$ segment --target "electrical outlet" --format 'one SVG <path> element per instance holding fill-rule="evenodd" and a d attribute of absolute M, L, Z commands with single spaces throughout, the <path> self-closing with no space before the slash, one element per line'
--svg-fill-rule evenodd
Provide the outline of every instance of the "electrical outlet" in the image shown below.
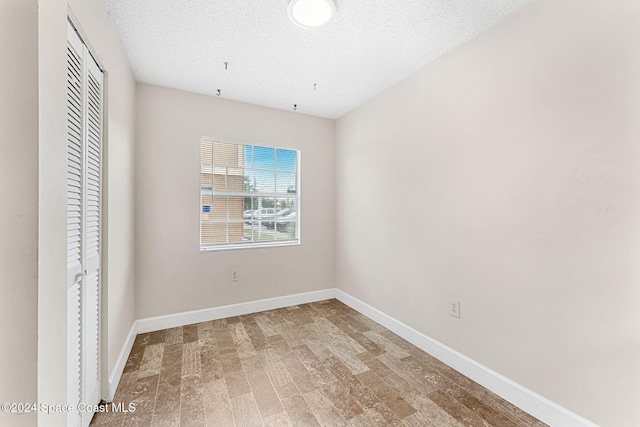
<path fill-rule="evenodd" d="M 239 272 L 237 270 L 233 270 L 231 273 L 231 282 L 235 282 L 239 281 Z"/>
<path fill-rule="evenodd" d="M 454 317 L 459 318 L 460 318 L 460 301 L 452 299 L 450 299 L 449 302 L 449 314 Z"/>

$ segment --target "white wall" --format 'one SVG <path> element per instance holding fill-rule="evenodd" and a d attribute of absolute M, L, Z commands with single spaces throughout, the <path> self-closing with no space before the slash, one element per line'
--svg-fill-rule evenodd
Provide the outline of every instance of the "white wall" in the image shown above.
<path fill-rule="evenodd" d="M 540 0 L 338 120 L 336 128 L 337 188 L 337 280 L 339 288 L 578 414 L 603 426 L 640 426 L 640 266 L 640 42 L 640 3 L 634 0 L 597 1 Z M 447 314 L 448 297 L 461 300 L 461 319 L 455 319 Z"/>
<path fill-rule="evenodd" d="M 105 71 L 105 89 L 106 111 L 104 154 L 105 168 L 104 177 L 103 244 L 103 302 L 102 306 L 103 338 L 102 367 L 103 397 L 106 397 L 108 375 L 113 369 L 135 318 L 134 263 L 134 125 L 135 83 L 103 2 L 99 0 L 41 0 L 33 12 L 38 14 L 38 76 L 34 84 L 39 83 L 39 146 L 40 154 L 39 171 L 38 216 L 39 224 L 38 245 L 39 293 L 31 303 L 38 306 L 38 401 L 52 404 L 64 404 L 66 399 L 66 89 L 66 47 L 68 11 L 96 59 Z M 66 425 L 66 414 L 48 415 L 39 413 L 39 423 L 46 426 Z"/>
<path fill-rule="evenodd" d="M 31 402 L 37 399 L 37 298 L 38 284 L 37 280 L 38 132 L 38 97 L 37 74 L 38 61 L 37 40 L 37 0 L 3 0 L 0 4 L 0 56 L 3 64 L 0 68 L 0 290 L 0 381 L 0 402 Z M 26 426 L 35 424 L 35 415 L 17 416 L 0 412 L 0 425 Z"/>
<path fill-rule="evenodd" d="M 213 307 L 334 287 L 334 121 L 139 83 L 137 87 L 136 226 L 137 315 L 142 318 Z M 291 148 L 301 150 L 301 228 L 302 244 L 298 246 L 207 252 L 199 252 L 200 139 L 202 135 L 233 140 Z M 230 274 L 233 269 L 239 270 L 240 282 L 230 283 Z"/>

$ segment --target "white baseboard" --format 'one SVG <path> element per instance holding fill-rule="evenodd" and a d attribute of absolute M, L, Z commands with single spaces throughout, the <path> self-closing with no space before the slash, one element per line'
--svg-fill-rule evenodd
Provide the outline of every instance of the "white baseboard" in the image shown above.
<path fill-rule="evenodd" d="M 108 397 L 107 401 L 113 401 L 117 387 L 119 383 L 132 348 L 137 334 L 136 329 L 136 322 L 134 322 L 128 334 L 124 344 L 116 360 L 116 363 L 109 377 Z"/>
<path fill-rule="evenodd" d="M 599 427 L 593 423 L 513 381 L 449 347 L 419 332 L 407 325 L 356 298 L 340 290 L 336 290 L 336 298 L 340 301 L 390 330 L 412 344 L 426 352 L 528 413 L 550 426 L 573 427 Z"/>
<path fill-rule="evenodd" d="M 334 288 L 329 289 L 285 296 L 266 299 L 243 303 L 186 312 L 154 317 L 137 320 L 137 333 L 143 333 L 218 319 L 263 311 L 334 298 L 337 290 Z"/>
<path fill-rule="evenodd" d="M 109 379 L 109 396 L 112 400 L 137 334 L 213 320 L 335 298 L 390 330 L 419 348 L 435 357 L 506 400 L 552 427 L 599 427 L 593 423 L 528 389 L 449 347 L 419 332 L 407 325 L 354 297 L 336 288 L 323 290 L 199 310 L 141 319 L 137 320 L 133 325 Z"/>

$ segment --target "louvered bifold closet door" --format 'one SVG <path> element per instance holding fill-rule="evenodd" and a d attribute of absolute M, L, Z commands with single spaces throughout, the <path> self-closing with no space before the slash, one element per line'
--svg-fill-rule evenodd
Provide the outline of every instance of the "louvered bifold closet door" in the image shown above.
<path fill-rule="evenodd" d="M 83 235 L 83 204 L 84 193 L 83 184 L 84 166 L 84 130 L 83 71 L 82 58 L 83 46 L 72 27 L 68 32 L 67 61 L 67 404 L 77 407 L 81 400 L 81 370 L 82 352 L 81 327 L 82 323 Z M 77 411 L 70 411 L 68 415 L 68 426 L 81 426 L 81 414 Z"/>
<path fill-rule="evenodd" d="M 83 356 L 83 398 L 84 402 L 98 403 L 100 399 L 100 371 L 99 367 L 100 355 L 100 333 L 99 329 L 100 321 L 99 313 L 100 303 L 99 292 L 100 288 L 101 190 L 102 83 L 102 73 L 93 59 L 87 54 L 86 104 L 85 177 L 85 236 L 84 267 L 86 272 L 83 289 L 84 293 Z"/>
<path fill-rule="evenodd" d="M 67 78 L 67 117 L 68 121 L 67 144 L 67 262 L 68 277 L 67 296 L 68 303 L 67 312 L 67 403 L 75 407 L 79 404 L 96 405 L 100 399 L 100 314 L 101 204 L 102 102 L 102 73 L 73 27 L 68 24 Z M 93 413 L 76 411 L 68 412 L 68 425 L 84 427 L 89 425 Z"/>

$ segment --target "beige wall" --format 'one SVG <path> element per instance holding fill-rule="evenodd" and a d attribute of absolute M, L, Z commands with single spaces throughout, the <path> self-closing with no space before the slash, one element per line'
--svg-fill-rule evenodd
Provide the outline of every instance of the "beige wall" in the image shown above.
<path fill-rule="evenodd" d="M 39 137 L 40 160 L 39 164 L 38 255 L 39 285 L 37 305 L 38 313 L 38 401 L 57 405 L 66 403 L 66 352 L 66 307 L 67 301 L 66 240 L 66 72 L 66 43 L 67 33 L 66 22 L 67 10 L 65 1 L 38 1 L 38 27 Z M 68 415 L 61 413 L 49 415 L 38 413 L 38 425 L 64 426 Z"/>
<path fill-rule="evenodd" d="M 640 261 L 640 22 L 640 3 L 634 0 L 599 1 L 540 0 L 338 120 L 336 128 L 337 188 L 337 283 L 341 289 L 578 414 L 603 426 L 640 426 Z M 448 297 L 461 300 L 461 319 L 446 314 Z"/>
<path fill-rule="evenodd" d="M 137 84 L 137 106 L 136 209 L 137 315 L 141 318 L 219 306 L 334 287 L 334 122 L 291 112 L 286 112 L 144 84 Z M 301 150 L 301 245 L 297 246 L 199 253 L 200 136 L 207 136 Z M 229 282 L 233 269 L 239 272 L 240 282 Z"/>
<path fill-rule="evenodd" d="M 634 426 L 640 424 L 640 340 L 639 235 L 635 233 L 640 215 L 638 171 L 640 131 L 640 6 L 633 0 L 614 1 L 540 0 L 339 120 L 335 131 L 333 121 L 142 84 L 136 86 L 101 0 L 71 0 L 72 13 L 107 75 L 105 280 L 104 295 L 105 383 L 135 319 L 334 287 L 336 277 L 338 287 L 567 408 L 603 426 Z M 66 1 L 4 0 L 0 6 L 0 56 L 12 59 L 12 67 L 0 67 L 0 260 L 0 324 L 21 326 L 2 330 L 0 345 L 0 401 L 63 402 L 66 361 L 65 264 L 65 85 Z M 300 246 L 200 253 L 198 246 L 199 139 L 203 135 L 302 150 L 302 242 Z M 0 415 L 0 425 L 35 425 L 35 417 Z M 446 315 L 449 297 L 461 300 L 461 320 Z M 65 425 L 64 416 L 43 418 L 40 425 Z M 240 282 L 230 283 L 230 270 L 239 270 Z"/>
<path fill-rule="evenodd" d="M 0 402 L 31 402 L 37 399 L 37 283 L 38 157 L 38 101 L 37 0 L 3 0 L 0 4 L 0 56 L 3 64 L 0 68 L 0 201 L 0 299 Z M 22 426 L 35 425 L 35 415 L 19 416 L 0 413 L 0 425 Z"/>
<path fill-rule="evenodd" d="M 102 302 L 103 340 L 102 367 L 103 397 L 107 397 L 107 378 L 113 368 L 135 318 L 134 293 L 134 208 L 133 175 L 134 147 L 134 107 L 135 83 L 102 0 L 70 0 L 46 0 L 38 3 L 38 28 L 39 136 L 40 163 L 39 168 L 38 220 L 39 224 L 38 244 L 39 294 L 30 303 L 38 306 L 38 401 L 52 404 L 63 404 L 66 399 L 66 46 L 68 6 L 72 18 L 99 64 L 105 69 L 105 113 L 104 176 L 103 285 Z M 48 415 L 40 413 L 39 424 L 49 426 L 66 425 L 66 414 Z"/>

